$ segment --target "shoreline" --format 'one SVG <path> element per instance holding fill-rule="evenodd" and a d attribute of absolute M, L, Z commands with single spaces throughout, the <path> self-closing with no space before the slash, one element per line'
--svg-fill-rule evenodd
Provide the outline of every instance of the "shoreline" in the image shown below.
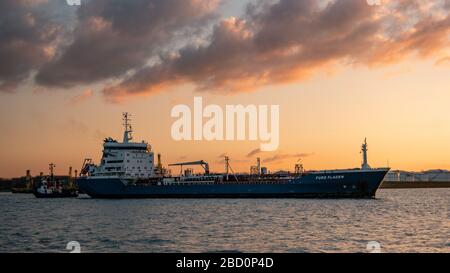
<path fill-rule="evenodd" d="M 450 188 L 450 181 L 438 182 L 411 182 L 407 181 L 399 182 L 385 181 L 380 185 L 380 189 L 398 189 L 419 188 Z"/>

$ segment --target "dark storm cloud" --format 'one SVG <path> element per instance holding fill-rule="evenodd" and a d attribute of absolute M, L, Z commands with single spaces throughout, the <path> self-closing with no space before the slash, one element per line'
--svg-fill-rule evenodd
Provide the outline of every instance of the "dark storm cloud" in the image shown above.
<path fill-rule="evenodd" d="M 422 1 L 384 1 L 382 6 L 369 6 L 364 0 L 342 0 L 332 1 L 325 5 L 321 1 L 307 0 L 281 0 L 273 5 L 262 2 L 249 6 L 244 17 L 225 19 L 215 26 L 208 45 L 204 46 L 196 46 L 188 45 L 180 50 L 177 55 L 164 59 L 159 63 L 142 68 L 119 84 L 105 89 L 104 94 L 111 97 L 120 97 L 134 94 L 154 92 L 179 83 L 194 83 L 198 90 L 236 92 L 250 90 L 261 85 L 302 80 L 324 65 L 340 62 L 356 64 L 373 65 L 386 64 L 400 60 L 409 54 L 417 53 L 423 57 L 448 46 L 449 22 L 450 18 L 444 4 L 438 8 L 444 16 L 435 16 L 428 5 Z M 411 13 L 418 17 L 410 17 Z"/>
<path fill-rule="evenodd" d="M 182 0 L 135 0 L 131 1 L 115 0 L 95 0 L 82 5 L 78 11 L 79 23 L 74 31 L 73 38 L 73 43 L 62 49 L 60 56 L 41 69 L 36 78 L 39 84 L 47 86 L 68 87 L 78 84 L 87 84 L 97 81 L 121 76 L 131 70 L 139 68 L 148 62 L 150 58 L 176 36 L 177 32 L 188 29 L 187 27 L 198 28 L 204 23 L 213 17 L 218 1 Z"/>
<path fill-rule="evenodd" d="M 68 7 L 63 0 L 1 0 L 0 8 L 0 90 L 15 90 L 17 86 L 36 72 L 35 82 L 42 87 L 69 87 L 92 84 L 104 80 L 103 94 L 110 100 L 117 100 L 130 95 L 153 93 L 175 85 L 189 83 L 201 91 L 238 92 L 250 90 L 263 85 L 299 81 L 311 75 L 325 65 L 344 64 L 373 66 L 397 62 L 412 54 L 422 57 L 428 57 L 449 46 L 450 14 L 449 0 L 421 1 L 415 0 L 382 1 L 382 6 L 370 6 L 363 0 L 334 0 L 330 1 L 302 0 L 256 1 L 247 7 L 242 18 L 226 18 L 219 21 L 215 20 L 219 0 L 99 0 L 83 1 L 80 7 Z M 66 25 L 60 17 L 68 17 L 70 13 L 73 17 Z"/>
<path fill-rule="evenodd" d="M 51 59 L 57 42 L 57 38 L 62 32 L 62 27 L 52 15 L 54 15 L 53 11 L 58 8 L 59 3 L 47 3 L 46 1 L 2 0 L 0 3 L 0 91 L 12 91 L 25 79 L 29 77 L 32 72 Z"/>

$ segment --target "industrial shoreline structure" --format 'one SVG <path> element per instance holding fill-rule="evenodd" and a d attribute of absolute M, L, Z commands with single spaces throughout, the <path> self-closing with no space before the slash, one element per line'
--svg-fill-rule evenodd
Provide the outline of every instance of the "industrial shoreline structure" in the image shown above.
<path fill-rule="evenodd" d="M 144 142 L 137 143 L 131 142 L 132 138 L 131 134 L 132 130 L 128 113 L 124 113 L 124 123 L 125 129 L 122 144 L 111 138 L 104 139 L 104 148 L 102 160 L 100 166 L 96 166 L 91 159 L 86 159 L 83 165 L 80 178 L 76 169 L 74 177 L 70 166 L 68 175 L 62 176 L 54 176 L 54 178 L 70 188 L 76 186 L 75 180 L 82 183 L 82 192 L 87 180 L 99 181 L 100 177 L 109 178 L 118 178 L 123 185 L 145 185 L 149 186 L 155 183 L 161 186 L 190 184 L 194 185 L 227 183 L 231 184 L 258 183 L 262 184 L 299 181 L 299 178 L 303 178 L 303 182 L 307 181 L 307 174 L 334 173 L 340 172 L 357 173 L 356 171 L 373 170 L 368 163 L 367 152 L 367 140 L 361 145 L 362 160 L 361 169 L 356 169 L 325 171 L 305 171 L 302 164 L 296 163 L 294 172 L 280 171 L 271 174 L 266 167 L 261 165 L 261 158 L 256 158 L 256 165 L 250 166 L 249 173 L 234 173 L 230 163 L 230 157 L 225 156 L 225 173 L 211 173 L 209 165 L 205 160 L 172 163 L 167 166 L 180 166 L 179 176 L 172 176 L 170 171 L 163 167 L 161 160 L 161 154 L 157 154 L 157 161 L 155 165 L 150 145 Z M 379 188 L 439 188 L 450 187 L 450 171 L 437 169 L 419 172 L 410 172 L 398 170 L 391 170 L 385 175 Z M 37 176 L 32 176 L 28 169 L 25 176 L 19 178 L 5 179 L 0 179 L 0 191 L 10 191 L 14 193 L 32 193 L 34 188 L 45 178 L 42 172 Z M 201 175 L 195 174 L 192 168 L 183 169 L 184 166 L 197 166 L 201 166 L 205 173 Z M 251 195 L 241 193 L 237 196 L 244 196 Z M 120 153 L 121 158 L 113 159 Z M 247 193 L 252 191 L 254 189 L 247 189 Z"/>

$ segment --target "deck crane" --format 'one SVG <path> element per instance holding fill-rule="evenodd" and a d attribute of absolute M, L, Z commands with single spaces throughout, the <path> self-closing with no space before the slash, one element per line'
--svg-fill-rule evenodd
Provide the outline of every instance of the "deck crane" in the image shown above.
<path fill-rule="evenodd" d="M 209 174 L 209 164 L 206 162 L 202 160 L 198 160 L 200 161 L 184 162 L 170 164 L 167 166 L 181 166 L 181 172 L 182 174 L 182 170 L 183 166 L 198 165 L 202 166 L 205 172 L 205 174 Z"/>

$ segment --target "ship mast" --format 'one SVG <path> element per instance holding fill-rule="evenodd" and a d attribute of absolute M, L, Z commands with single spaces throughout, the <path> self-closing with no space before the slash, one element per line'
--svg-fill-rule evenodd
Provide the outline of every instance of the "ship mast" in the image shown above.
<path fill-rule="evenodd" d="M 229 157 L 227 156 L 224 157 L 225 163 L 225 168 L 226 178 L 228 181 L 229 170 L 229 166 L 230 168 L 229 163 Z"/>
<path fill-rule="evenodd" d="M 54 169 L 55 165 L 54 163 L 50 163 L 49 166 L 50 176 L 52 180 L 54 176 Z"/>
<path fill-rule="evenodd" d="M 231 172 L 233 175 L 236 181 L 238 181 L 238 179 L 231 166 L 229 163 L 230 159 L 228 156 L 224 156 L 225 162 L 226 178 L 227 182 L 229 178 L 229 172 L 231 169 Z"/>
<path fill-rule="evenodd" d="M 132 141 L 132 134 L 131 136 L 132 130 L 132 128 L 130 122 L 131 121 L 130 116 L 128 112 L 124 112 L 123 115 L 123 124 L 125 131 L 124 129 L 123 143 L 128 143 L 131 139 Z"/>
<path fill-rule="evenodd" d="M 363 161 L 361 167 L 361 169 L 369 169 L 371 168 L 368 163 L 367 155 L 368 147 L 367 143 L 366 138 L 365 138 L 364 142 L 361 147 L 361 152 L 363 156 Z"/>

